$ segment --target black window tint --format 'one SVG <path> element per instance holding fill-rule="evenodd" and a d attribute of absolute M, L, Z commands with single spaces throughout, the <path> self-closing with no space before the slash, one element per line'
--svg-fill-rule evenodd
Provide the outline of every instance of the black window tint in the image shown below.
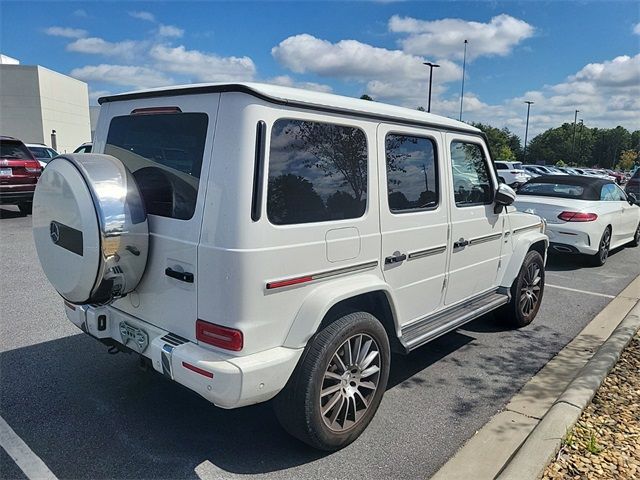
<path fill-rule="evenodd" d="M 34 158 L 25 145 L 21 142 L 13 140 L 2 140 L 0 143 L 0 158 L 8 159 L 31 160 Z"/>
<path fill-rule="evenodd" d="M 195 210 L 199 180 L 202 163 L 208 123 L 208 116 L 203 113 L 173 113 L 175 114 L 133 115 L 112 118 L 105 148 L 105 153 L 120 159 L 132 172 L 139 186 L 148 213 L 161 216 L 182 219 L 191 219 Z"/>
<path fill-rule="evenodd" d="M 451 154 L 454 189 L 454 196 L 456 205 L 461 207 L 474 205 L 489 204 L 493 202 L 491 179 L 483 150 L 479 144 L 457 141 L 451 142 Z"/>
<path fill-rule="evenodd" d="M 367 144 L 364 132 L 357 128 L 300 120 L 282 119 L 275 122 L 272 129 L 270 146 L 267 209 L 268 217 L 272 223 L 282 225 L 356 218 L 362 216 L 366 210 L 367 187 Z"/>
<path fill-rule="evenodd" d="M 496 169 L 499 170 L 505 170 L 509 168 L 506 165 L 502 164 L 494 164 L 496 165 Z"/>
<path fill-rule="evenodd" d="M 397 213 L 429 208 L 437 207 L 439 196 L 437 166 L 435 160 L 435 146 L 432 140 L 425 138 L 393 134 L 386 137 L 386 158 L 388 199 L 390 211 Z"/>

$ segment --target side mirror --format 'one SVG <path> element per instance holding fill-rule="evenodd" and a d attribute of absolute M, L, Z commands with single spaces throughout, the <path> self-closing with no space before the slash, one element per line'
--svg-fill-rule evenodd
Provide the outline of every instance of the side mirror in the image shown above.
<path fill-rule="evenodd" d="M 509 205 L 513 204 L 516 198 L 516 192 L 512 188 L 505 184 L 499 184 L 496 193 L 494 200 L 495 205 L 494 210 L 496 214 L 501 212 L 503 208 Z"/>
<path fill-rule="evenodd" d="M 640 201 L 636 195 L 636 194 L 629 192 L 628 191 L 627 195 L 630 204 L 640 205 Z"/>

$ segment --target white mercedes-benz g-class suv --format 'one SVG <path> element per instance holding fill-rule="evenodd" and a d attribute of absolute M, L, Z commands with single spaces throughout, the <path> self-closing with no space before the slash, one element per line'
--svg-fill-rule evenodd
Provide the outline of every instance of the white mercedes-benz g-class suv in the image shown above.
<path fill-rule="evenodd" d="M 33 225 L 36 248 L 45 274 L 63 299 L 67 317 L 86 333 L 114 349 L 137 353 L 154 369 L 225 409 L 272 400 L 277 416 L 288 433 L 317 448 L 334 451 L 356 440 L 374 416 L 387 386 L 392 351 L 406 353 L 492 310 L 516 327 L 528 325 L 537 314 L 543 295 L 547 240 L 541 218 L 508 207 L 514 200 L 514 191 L 498 182 L 485 139 L 478 129 L 450 119 L 380 103 L 282 87 L 249 83 L 181 86 L 103 97 L 92 154 L 63 154 L 50 162 L 38 182 L 34 200 Z"/>

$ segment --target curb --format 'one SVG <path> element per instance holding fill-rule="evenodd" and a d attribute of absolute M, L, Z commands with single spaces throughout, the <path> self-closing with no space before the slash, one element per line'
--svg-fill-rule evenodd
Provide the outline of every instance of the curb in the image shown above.
<path fill-rule="evenodd" d="M 640 300 L 584 367 L 556 401 L 497 476 L 497 480 L 515 480 L 538 479 L 542 477 L 545 468 L 557 453 L 568 430 L 572 428 L 584 410 L 589 404 L 605 378 L 617 362 L 622 352 L 640 328 Z"/>
<path fill-rule="evenodd" d="M 603 346 L 632 311 L 636 312 L 640 302 L 640 275 L 638 275 L 584 327 L 582 331 L 551 359 L 513 396 L 502 410 L 497 413 L 474 435 L 432 476 L 430 480 L 484 480 L 495 479 L 506 470 L 536 428 L 551 409 L 580 412 L 588 404 L 603 378 L 592 377 L 590 383 L 577 381 L 596 352 Z M 551 444 L 550 451 L 554 451 L 566 434 L 569 424 L 559 425 L 557 434 L 548 433 Z M 580 399 L 569 396 L 569 385 L 581 386 L 586 394 Z M 514 477 L 518 479 L 537 478 L 534 473 L 530 478 L 523 470 Z M 544 468 L 548 462 L 540 459 L 538 468 Z"/>

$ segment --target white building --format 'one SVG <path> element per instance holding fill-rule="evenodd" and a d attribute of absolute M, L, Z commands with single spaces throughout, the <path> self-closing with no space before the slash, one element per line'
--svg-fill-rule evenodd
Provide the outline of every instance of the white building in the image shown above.
<path fill-rule="evenodd" d="M 88 88 L 86 83 L 40 66 L 27 66 L 2 61 L 0 65 L 0 135 L 8 135 L 18 138 L 26 143 L 42 143 L 53 147 L 51 133 L 56 131 L 57 148 L 58 152 L 72 152 L 78 145 L 91 140 L 91 133 L 89 111 Z"/>

